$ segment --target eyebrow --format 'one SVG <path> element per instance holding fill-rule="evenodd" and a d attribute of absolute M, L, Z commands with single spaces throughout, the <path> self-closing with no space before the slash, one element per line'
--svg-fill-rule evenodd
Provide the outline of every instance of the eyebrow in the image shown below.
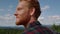
<path fill-rule="evenodd" d="M 17 10 L 21 10 L 22 8 L 21 7 L 17 7 Z"/>

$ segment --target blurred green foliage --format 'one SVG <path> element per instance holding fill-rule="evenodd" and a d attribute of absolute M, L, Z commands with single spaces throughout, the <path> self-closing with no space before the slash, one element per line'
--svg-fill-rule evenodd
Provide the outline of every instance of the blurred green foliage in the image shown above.
<path fill-rule="evenodd" d="M 0 34 L 20 34 L 24 31 L 23 30 L 13 29 L 0 29 Z"/>
<path fill-rule="evenodd" d="M 57 32 L 60 32 L 60 25 L 56 25 L 54 24 L 50 27 Z"/>

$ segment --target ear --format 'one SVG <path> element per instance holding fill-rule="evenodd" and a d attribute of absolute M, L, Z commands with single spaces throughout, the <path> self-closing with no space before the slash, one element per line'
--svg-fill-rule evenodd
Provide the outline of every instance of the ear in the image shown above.
<path fill-rule="evenodd" d="M 35 8 L 31 8 L 30 11 L 30 15 L 32 16 L 35 12 Z"/>

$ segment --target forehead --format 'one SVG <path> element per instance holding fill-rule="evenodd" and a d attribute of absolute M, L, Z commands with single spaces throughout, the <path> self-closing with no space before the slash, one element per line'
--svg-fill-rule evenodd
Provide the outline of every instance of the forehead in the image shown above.
<path fill-rule="evenodd" d="M 28 2 L 24 1 L 22 1 L 18 3 L 17 7 L 27 7 L 28 6 Z"/>

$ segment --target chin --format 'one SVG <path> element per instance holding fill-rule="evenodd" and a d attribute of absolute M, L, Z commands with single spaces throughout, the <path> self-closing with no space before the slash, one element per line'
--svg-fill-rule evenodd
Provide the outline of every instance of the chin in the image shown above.
<path fill-rule="evenodd" d="M 16 25 L 20 25 L 20 23 L 18 22 L 16 22 Z"/>
<path fill-rule="evenodd" d="M 17 23 L 16 23 L 16 25 L 21 25 Z"/>
<path fill-rule="evenodd" d="M 23 25 L 22 22 L 18 21 L 20 22 L 16 22 L 16 25 Z"/>
<path fill-rule="evenodd" d="M 16 19 L 16 23 L 14 24 L 19 25 L 20 25 L 20 20 L 18 19 Z"/>

